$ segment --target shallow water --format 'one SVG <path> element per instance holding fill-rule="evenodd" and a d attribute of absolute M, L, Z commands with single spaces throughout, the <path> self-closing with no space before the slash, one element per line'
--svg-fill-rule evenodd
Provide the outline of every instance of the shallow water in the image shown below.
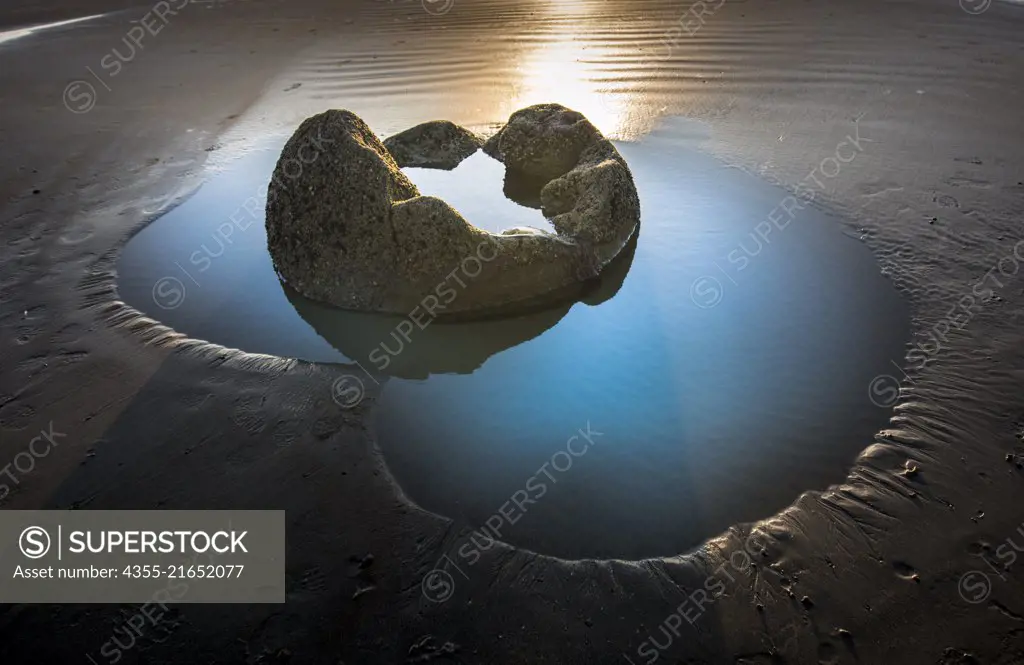
<path fill-rule="evenodd" d="M 534 197 L 518 195 L 514 179 L 511 193 L 505 178 L 504 165 L 479 150 L 450 171 L 422 168 L 409 168 L 404 170 L 416 184 L 422 195 L 438 196 L 444 199 L 457 210 L 474 212 L 467 220 L 479 228 L 495 233 L 511 227 L 528 226 L 554 232 L 553 225 L 533 206 L 539 204 L 525 199 Z M 480 186 L 463 186 L 468 182 L 480 183 Z M 509 196 L 517 197 L 522 203 L 514 202 Z M 507 196 L 499 195 L 504 190 Z"/>
<path fill-rule="evenodd" d="M 392 333 L 400 319 L 342 312 L 318 305 L 280 287 L 266 251 L 261 208 L 244 202 L 264 190 L 278 153 L 272 148 L 240 158 L 181 205 L 139 233 L 126 247 L 119 264 L 121 294 L 128 303 L 191 336 L 250 351 L 331 362 L 357 361 L 385 384 L 376 415 L 376 434 L 389 467 L 409 497 L 425 508 L 479 527 L 489 521 L 503 541 L 563 557 L 639 557 L 680 553 L 737 522 L 765 518 L 792 502 L 802 491 L 840 482 L 854 458 L 891 414 L 872 403 L 866 389 L 874 376 L 893 373 L 890 359 L 902 357 L 909 330 L 906 307 L 863 245 L 841 233 L 838 222 L 807 206 L 790 218 L 779 206 L 787 193 L 692 149 L 701 129 L 693 123 L 673 119 L 640 142 L 618 144 L 635 176 L 644 214 L 637 242 L 579 302 L 510 320 L 431 326 L 404 339 Z M 469 220 L 491 230 L 522 224 L 545 225 L 539 212 L 502 199 L 502 167 L 479 153 L 453 172 L 406 170 L 424 192 L 445 197 Z"/>

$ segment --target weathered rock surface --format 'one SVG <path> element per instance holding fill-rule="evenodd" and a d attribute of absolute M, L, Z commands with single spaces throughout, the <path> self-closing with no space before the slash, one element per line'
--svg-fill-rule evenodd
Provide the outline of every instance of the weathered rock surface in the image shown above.
<path fill-rule="evenodd" d="M 542 104 L 521 109 L 512 114 L 507 124 L 487 142 L 485 148 L 491 156 L 502 161 L 509 167 L 525 174 L 550 180 L 558 177 L 575 167 L 583 150 L 604 137 L 581 113 L 556 104 Z"/>
<path fill-rule="evenodd" d="M 393 203 L 418 196 L 418 190 L 398 168 L 388 151 L 365 123 L 350 111 L 331 110 L 305 120 L 285 145 L 269 185 L 266 212 L 268 247 L 278 273 L 296 290 L 311 298 L 354 309 L 379 309 L 381 285 L 392 279 L 392 267 L 399 259 L 400 252 L 391 223 Z"/>
<path fill-rule="evenodd" d="M 279 274 L 291 287 L 307 297 L 349 309 L 407 314 L 417 311 L 425 318 L 470 318 L 493 315 L 551 303 L 579 289 L 581 282 L 597 275 L 625 246 L 639 225 L 639 202 L 630 172 L 618 152 L 583 115 L 557 105 L 541 105 L 517 111 L 484 150 L 538 182 L 547 181 L 540 190 L 540 203 L 558 234 L 516 227 L 495 235 L 476 228 L 442 199 L 420 195 L 399 169 L 399 165 L 449 164 L 458 154 L 479 148 L 479 138 L 451 123 L 426 123 L 390 138 L 387 148 L 358 117 L 347 111 L 329 111 L 305 120 L 285 146 L 270 184 L 267 207 L 268 246 Z"/>
<path fill-rule="evenodd" d="M 391 154 L 399 167 L 420 167 L 450 170 L 481 148 L 484 142 L 480 137 L 466 129 L 449 121 L 439 120 L 424 123 L 403 131 L 384 140 L 384 145 Z"/>

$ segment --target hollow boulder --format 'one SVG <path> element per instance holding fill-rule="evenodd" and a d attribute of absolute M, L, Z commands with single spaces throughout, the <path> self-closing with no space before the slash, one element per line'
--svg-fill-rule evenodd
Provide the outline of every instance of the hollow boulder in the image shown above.
<path fill-rule="evenodd" d="M 582 282 L 597 275 L 624 248 L 637 229 L 641 209 L 629 169 L 613 145 L 581 114 L 557 105 L 546 104 L 517 111 L 485 147 L 487 153 L 540 184 L 540 205 L 558 233 L 518 227 L 496 234 L 477 229 L 441 198 L 421 196 L 398 166 L 431 164 L 442 169 L 480 140 L 470 132 L 451 123 L 427 123 L 390 138 L 387 148 L 360 119 L 349 111 L 328 111 L 305 120 L 285 146 L 269 186 L 266 217 L 268 245 L 279 276 L 305 297 L 349 309 L 448 319 L 492 316 L 545 305 L 577 294 Z"/>

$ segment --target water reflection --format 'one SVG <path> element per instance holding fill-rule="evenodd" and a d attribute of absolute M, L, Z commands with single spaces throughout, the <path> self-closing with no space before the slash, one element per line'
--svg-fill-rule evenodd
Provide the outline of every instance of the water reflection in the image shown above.
<path fill-rule="evenodd" d="M 534 49 L 524 53 L 519 65 L 520 79 L 514 84 L 510 104 L 513 110 L 536 104 L 555 101 L 582 113 L 607 136 L 618 137 L 624 134 L 627 120 L 624 98 L 610 94 L 607 72 L 601 63 L 613 50 L 595 41 L 589 43 L 573 33 L 558 33 L 549 36 Z"/>
<path fill-rule="evenodd" d="M 514 111 L 534 103 L 560 103 L 583 113 L 610 138 L 628 140 L 640 137 L 662 111 L 661 93 L 646 102 L 648 83 L 638 78 L 636 65 L 645 57 L 645 44 L 655 43 L 666 24 L 645 19 L 620 7 L 590 0 L 576 4 L 529 0 L 514 7 L 467 3 L 442 16 L 426 16 L 421 8 L 391 3 L 364 3 L 359 10 L 374 15 L 367 22 L 380 21 L 375 31 L 345 33 L 345 39 L 325 39 L 310 44 L 299 66 L 290 69 L 289 78 L 303 84 L 298 90 L 288 86 L 269 89 L 230 129 L 223 144 L 248 143 L 253 135 L 265 133 L 268 126 L 291 130 L 305 118 L 328 108 L 346 108 L 371 121 L 372 127 L 384 137 L 428 120 L 446 119 L 481 132 L 502 125 Z M 707 91 L 686 89 L 685 101 L 699 100 Z M 654 36 L 637 31 L 640 24 L 654 26 Z M 418 27 L 415 39 L 403 33 L 410 25 Z M 679 83 L 688 84 L 690 76 L 683 76 Z"/>
<path fill-rule="evenodd" d="M 405 379 L 425 379 L 434 374 L 469 374 L 480 368 L 492 356 L 537 337 L 557 324 L 570 310 L 575 301 L 571 300 L 560 306 L 511 318 L 452 324 L 431 323 L 422 329 L 416 328 L 406 334 L 396 328 L 405 318 L 364 313 L 343 311 L 312 301 L 285 287 L 285 293 L 297 313 L 326 341 L 347 358 L 357 361 L 366 369 Z M 596 280 L 583 286 L 578 300 L 591 307 L 599 305 L 614 296 L 620 289 L 632 263 L 638 241 L 636 234 L 621 254 Z"/>
<path fill-rule="evenodd" d="M 574 0 L 570 2 L 549 2 L 538 5 L 541 24 L 518 59 L 516 67 L 518 77 L 514 84 L 510 102 L 512 110 L 535 104 L 555 101 L 581 112 L 606 135 L 613 138 L 621 138 L 628 135 L 629 124 L 627 96 L 614 94 L 615 74 L 608 64 L 620 58 L 636 56 L 636 45 L 608 38 L 608 24 L 598 13 L 607 9 L 600 4 L 583 0 Z"/>

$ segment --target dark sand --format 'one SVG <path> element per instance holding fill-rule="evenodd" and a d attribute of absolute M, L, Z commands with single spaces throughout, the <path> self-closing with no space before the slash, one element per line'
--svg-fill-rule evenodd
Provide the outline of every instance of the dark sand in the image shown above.
<path fill-rule="evenodd" d="M 189 5 L 112 77 L 100 64 L 149 6 L 97 1 L 42 9 L 20 0 L 0 10 L 3 29 L 117 10 L 124 11 L 0 44 L 2 180 L 0 437 L 4 464 L 50 423 L 68 439 L 14 482 L 2 508 L 277 508 L 289 511 L 287 605 L 176 607 L 120 654 L 124 663 L 394 663 L 436 658 L 441 662 L 503 663 L 679 662 L 696 663 L 1015 663 L 1024 661 L 1024 586 L 1017 556 L 1024 474 L 1006 455 L 1024 454 L 1022 368 L 1024 158 L 1020 111 L 1024 106 L 1024 8 L 1010 4 L 935 2 L 757 3 L 725 0 L 693 35 L 669 33 L 689 4 L 593 2 L 457 2 L 442 16 L 428 14 L 420 3 L 209 2 Z M 892 369 L 902 388 L 890 427 L 865 442 L 843 485 L 809 490 L 771 520 L 736 526 L 690 553 L 638 562 L 560 560 L 494 544 L 463 570 L 445 603 L 425 597 L 422 582 L 443 556 L 456 557 L 468 534 L 410 504 L 392 480 L 368 431 L 377 393 L 350 411 L 332 401 L 331 383 L 347 369 L 243 354 L 184 338 L 119 303 L 112 266 L 127 237 L 261 136 L 287 130 L 323 107 L 350 107 L 386 134 L 438 116 L 484 130 L 525 104 L 553 100 L 578 108 L 614 138 L 635 139 L 673 113 L 706 123 L 693 146 L 792 190 L 817 176 L 816 203 L 846 219 L 913 307 L 914 344 Z M 8 606 L 0 610 L 0 663 L 113 662 L 101 652 L 139 607 L 98 606 Z M 78 79 L 92 81 L 98 103 L 87 113 L 70 113 L 61 95 Z M 858 127 L 866 149 L 836 173 L 829 159 Z M 369 553 L 376 558 L 367 573 L 349 560 Z M 80 111 L 85 88 L 77 87 L 70 101 Z M 696 611 L 695 589 L 713 598 Z"/>

